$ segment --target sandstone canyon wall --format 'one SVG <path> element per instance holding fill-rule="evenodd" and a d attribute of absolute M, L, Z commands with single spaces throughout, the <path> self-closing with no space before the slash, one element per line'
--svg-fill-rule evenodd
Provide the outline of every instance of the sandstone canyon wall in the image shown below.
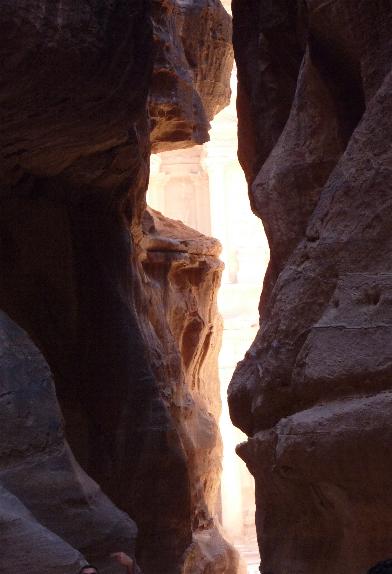
<path fill-rule="evenodd" d="M 233 0 L 234 46 L 239 78 L 238 110 L 239 114 L 240 158 L 249 182 L 252 208 L 262 218 L 271 249 L 271 258 L 260 303 L 260 331 L 243 361 L 237 367 L 228 393 L 233 422 L 248 434 L 249 440 L 237 449 L 255 477 L 258 534 L 263 574 L 360 574 L 391 554 L 392 459 L 391 452 L 391 325 L 392 236 L 390 222 L 392 194 L 391 98 L 392 8 L 390 1 L 318 0 L 296 1 Z"/>
<path fill-rule="evenodd" d="M 133 554 L 136 534 L 135 519 L 139 530 L 136 553 L 145 573 L 206 572 L 237 572 L 237 556 L 221 536 L 214 518 L 219 475 L 220 441 L 216 423 L 219 406 L 214 363 L 219 337 L 215 298 L 220 275 L 217 243 L 183 229 L 176 240 L 171 233 L 171 224 L 145 210 L 150 148 L 186 147 L 207 138 L 208 119 L 227 102 L 232 53 L 231 22 L 218 0 L 176 1 L 119 0 L 74 2 L 51 0 L 7 0 L 1 4 L 0 215 L 0 292 L 1 324 L 0 372 L 2 433 L 0 470 L 2 543 L 15 544 L 13 551 L 0 555 L 0 571 L 15 574 L 21 571 L 73 572 L 84 559 L 93 560 L 104 574 L 118 571 L 107 560 L 108 553 L 121 547 Z"/>

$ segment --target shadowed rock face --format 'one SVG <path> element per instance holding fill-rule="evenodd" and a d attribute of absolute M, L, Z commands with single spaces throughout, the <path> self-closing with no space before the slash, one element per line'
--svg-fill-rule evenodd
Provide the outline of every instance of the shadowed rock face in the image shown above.
<path fill-rule="evenodd" d="M 98 485 L 88 477 L 75 460 L 65 440 L 60 409 L 56 397 L 53 381 L 48 367 L 42 356 L 26 334 L 2 312 L 0 312 L 0 339 L 1 359 L 0 363 L 1 407 L 0 519 L 3 548 L 0 560 L 1 572 L 31 572 L 76 573 L 85 562 L 82 554 L 97 565 L 103 572 L 114 573 L 118 570 L 108 562 L 110 553 L 122 547 L 133 554 L 137 529 L 133 521 L 104 496 Z"/>
<path fill-rule="evenodd" d="M 15 0 L 3 2 L 0 9 L 2 82 L 0 89 L 0 308 L 22 326 L 42 352 L 51 369 L 69 443 L 78 462 L 118 507 L 127 512 L 139 525 L 137 554 L 146 573 L 184 571 L 198 547 L 208 571 L 217 572 L 211 548 L 219 538 L 212 520 L 218 480 L 219 439 L 214 418 L 219 410 L 215 378 L 209 385 L 208 336 L 217 337 L 212 328 L 215 311 L 214 295 L 220 271 L 216 251 L 188 258 L 199 283 L 189 300 L 194 306 L 172 337 L 170 318 L 175 312 L 166 305 L 186 309 L 193 274 L 176 288 L 176 295 L 159 300 L 161 318 L 148 306 L 152 281 L 145 278 L 161 272 L 162 263 L 151 255 L 147 274 L 144 269 L 146 233 L 142 228 L 151 146 L 148 107 L 158 113 L 159 121 L 153 120 L 153 141 L 171 139 L 179 146 L 189 145 L 193 127 L 180 137 L 169 126 L 163 97 L 161 114 L 156 73 L 152 77 L 154 34 L 158 25 L 164 27 L 169 55 L 167 67 L 178 73 L 170 62 L 176 53 L 193 98 L 199 102 L 190 115 L 182 88 L 175 95 L 176 124 L 203 126 L 228 96 L 229 69 L 209 85 L 206 70 L 217 70 L 213 60 L 218 52 L 229 68 L 231 50 L 228 41 L 230 22 L 224 19 L 220 3 L 205 2 L 174 5 L 177 20 L 167 17 L 165 3 L 153 7 L 145 0 L 83 1 L 75 2 Z M 70 528 L 72 536 L 42 522 L 41 506 L 45 507 L 45 482 L 56 472 L 49 469 L 38 481 L 33 505 L 28 487 L 16 493 L 4 482 L 6 507 L 18 506 L 17 513 L 43 537 L 41 526 L 61 539 L 53 545 L 53 556 L 61 556 L 64 569 L 80 560 L 79 552 L 103 557 L 102 539 L 109 536 L 104 521 L 87 549 L 72 538 L 79 527 L 77 518 Z M 188 416 L 189 406 L 178 406 L 171 397 L 174 388 L 185 404 L 188 398 L 186 375 L 200 389 L 192 399 L 198 406 L 196 416 Z M 187 14 L 193 11 L 205 17 L 209 35 L 200 45 L 202 29 L 199 22 L 191 35 Z M 202 530 L 210 529 L 208 557 L 195 540 Z M 26 461 L 22 460 L 11 483 L 22 481 Z M 235 556 L 227 545 L 220 558 L 235 564 Z M 8 574 L 20 573 L 20 563 L 6 562 Z M 61 465 L 76 464 L 68 448 Z M 174 369 L 170 354 L 177 348 L 177 363 Z M 186 69 L 193 57 L 194 70 Z M 149 107 L 146 100 L 153 82 Z M 159 54 L 156 66 L 164 65 Z M 219 50 L 208 44 L 216 40 Z"/>
<path fill-rule="evenodd" d="M 392 429 L 390 418 L 390 324 L 391 236 L 388 214 L 391 201 L 391 102 L 392 8 L 389 2 L 271 2 L 234 2 L 233 10 L 236 58 L 239 66 L 240 89 L 239 108 L 242 159 L 251 185 L 252 208 L 262 218 L 271 247 L 271 259 L 260 304 L 261 326 L 255 342 L 235 372 L 229 392 L 232 420 L 251 437 L 238 450 L 256 478 L 257 525 L 264 572 L 279 574 L 337 573 L 360 574 L 390 553 L 390 517 L 392 462 L 388 446 Z M 289 46 L 295 46 L 290 59 L 285 56 Z M 259 95 L 266 104 L 261 110 Z M 242 35 L 243 28 L 253 33 Z M 270 109 L 270 121 L 264 118 Z"/>

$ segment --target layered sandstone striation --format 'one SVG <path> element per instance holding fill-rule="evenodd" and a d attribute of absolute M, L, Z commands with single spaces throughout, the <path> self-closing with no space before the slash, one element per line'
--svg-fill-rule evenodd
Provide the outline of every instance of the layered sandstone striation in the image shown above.
<path fill-rule="evenodd" d="M 235 571 L 236 556 L 219 535 L 214 519 L 219 470 L 220 441 L 214 420 L 219 410 L 214 362 L 218 333 L 214 330 L 215 296 L 220 270 L 215 242 L 203 239 L 180 242 L 179 259 L 189 257 L 186 264 L 163 265 L 157 246 L 163 240 L 165 254 L 170 238 L 157 239 L 154 226 L 145 228 L 145 201 L 151 144 L 148 108 L 158 112 L 152 122 L 154 142 L 174 140 L 180 147 L 192 141 L 193 127 L 178 135 L 174 125 L 203 126 L 228 95 L 229 73 L 212 82 L 206 70 L 216 70 L 215 53 L 230 62 L 230 20 L 223 18 L 220 2 L 171 3 L 186 33 L 180 33 L 180 22 L 167 16 L 168 2 L 153 5 L 145 0 L 94 2 L 45 1 L 7 0 L 0 7 L 2 72 L 0 126 L 0 308 L 26 332 L 44 356 L 53 375 L 54 387 L 39 352 L 19 382 L 30 394 L 15 391 L 24 423 L 10 410 L 0 442 L 3 453 L 19 425 L 28 425 L 45 465 L 28 475 L 36 456 L 25 428 L 18 444 L 0 464 L 0 468 L 13 469 L 7 482 L 1 470 L 2 514 L 7 540 L 12 539 L 13 515 L 38 542 L 25 563 L 4 555 L 5 572 L 15 574 L 33 562 L 45 568 L 40 548 L 48 548 L 53 573 L 71 571 L 82 559 L 95 560 L 104 573 L 116 572 L 104 559 L 116 544 L 132 553 L 136 527 L 118 508 L 127 513 L 138 524 L 137 554 L 145 573 L 187 571 L 195 554 L 208 572 L 222 571 L 222 562 Z M 165 31 L 168 60 L 179 58 L 188 82 L 172 96 L 176 104 L 167 114 L 164 86 L 152 75 L 157 22 Z M 186 24 L 187 12 L 203 13 L 210 34 L 200 42 L 203 27 Z M 33 347 L 24 333 L 14 353 L 18 355 Z M 1 371 L 1 396 L 7 396 L 10 376 Z M 178 68 L 168 63 L 170 74 L 182 84 Z M 95 527 L 84 537 L 90 510 Z M 46 499 L 47 488 L 58 480 L 55 491 Z M 51 520 L 56 498 L 58 516 Z M 83 521 L 77 508 L 86 506 Z M 198 106 L 189 105 L 191 91 Z M 27 540 L 21 538 L 19 547 L 22 552 Z M 65 421 L 66 444 L 61 419 Z"/>
<path fill-rule="evenodd" d="M 392 429 L 390 418 L 391 384 L 391 237 L 389 215 L 392 196 L 391 98 L 392 10 L 389 2 L 320 1 L 276 2 L 235 0 L 233 7 L 235 50 L 239 71 L 240 155 L 248 178 L 253 209 L 262 218 L 272 252 L 260 305 L 260 331 L 244 360 L 238 365 L 229 392 L 232 420 L 250 436 L 238 449 L 256 478 L 257 525 L 263 572 L 277 574 L 360 573 L 390 554 L 392 463 L 389 446 Z"/>

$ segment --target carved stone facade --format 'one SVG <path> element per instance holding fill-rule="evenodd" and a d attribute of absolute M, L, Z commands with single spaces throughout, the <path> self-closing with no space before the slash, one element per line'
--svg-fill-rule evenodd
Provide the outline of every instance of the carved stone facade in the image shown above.
<path fill-rule="evenodd" d="M 148 194 L 148 204 L 174 220 L 180 220 L 185 224 L 207 235 L 211 235 L 209 184 L 209 177 L 202 163 L 204 151 L 203 146 L 196 146 L 186 150 L 179 150 L 153 155 L 151 161 L 151 169 L 150 184 Z"/>

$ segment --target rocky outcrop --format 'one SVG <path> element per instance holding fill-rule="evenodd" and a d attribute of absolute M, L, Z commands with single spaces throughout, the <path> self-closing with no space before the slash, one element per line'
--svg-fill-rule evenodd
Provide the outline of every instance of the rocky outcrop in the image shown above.
<path fill-rule="evenodd" d="M 154 71 L 150 93 L 149 105 L 152 124 L 152 151 L 158 152 L 184 148 L 203 143 L 208 140 L 209 121 L 230 102 L 230 88 L 229 81 L 233 63 L 231 19 L 219 0 L 153 0 L 153 15 L 155 50 Z"/>
<path fill-rule="evenodd" d="M 44 519 L 47 506 L 45 484 L 61 473 L 66 485 L 59 484 L 59 501 L 65 508 L 84 501 L 74 501 L 66 489 L 79 480 L 88 500 L 96 482 L 110 499 L 138 523 L 137 554 L 146 574 L 183 571 L 200 530 L 213 530 L 213 503 L 217 485 L 206 465 L 218 472 L 219 441 L 212 416 L 218 410 L 214 381 L 207 392 L 208 358 L 205 343 L 213 318 L 214 298 L 219 264 L 200 263 L 199 297 L 189 295 L 193 305 L 204 305 L 200 320 L 195 307 L 180 331 L 178 343 L 188 354 L 184 360 L 198 390 L 194 397 L 196 418 L 170 400 L 174 387 L 185 404 L 188 399 L 182 358 L 173 371 L 168 348 L 174 353 L 176 341 L 170 334 L 168 299 L 156 302 L 166 309 L 157 326 L 148 298 L 151 290 L 141 265 L 145 254 L 142 226 L 151 142 L 147 101 L 153 65 L 153 31 L 149 1 L 78 2 L 56 1 L 6 0 L 0 7 L 2 76 L 0 122 L 0 308 L 28 333 L 50 365 L 72 455 L 63 440 L 63 458 L 39 475 L 35 486 L 23 482 L 29 460 L 23 455 L 10 482 L 22 485 L 20 491 L 4 483 L 4 517 L 12 506 L 32 536 L 52 538 L 51 556 L 66 568 L 89 554 L 81 541 L 74 542 L 74 535 L 83 538 L 77 516 L 66 532 Z M 197 87 L 198 106 L 193 109 L 192 123 L 200 125 L 223 103 L 224 72 L 209 92 L 203 85 L 203 71 L 196 71 L 199 57 L 212 59 L 217 53 L 206 41 L 194 51 L 195 72 L 186 71 Z M 97 531 L 91 542 L 103 568 L 104 538 L 110 540 L 106 520 L 118 512 L 107 499 L 108 514 L 97 515 Z M 203 2 L 194 6 L 208 16 L 212 42 L 221 4 Z M 168 53 L 173 43 L 182 54 L 177 22 L 165 20 Z M 230 27 L 227 19 L 216 32 L 222 58 L 231 59 L 226 37 Z M 164 101 L 160 115 L 152 127 L 170 140 Z M 178 102 L 175 113 L 184 125 L 191 121 Z M 7 574 L 19 573 L 21 564 L 8 559 Z M 37 421 L 44 414 L 38 393 L 30 399 L 36 402 Z M 149 109 L 159 110 L 159 104 L 154 83 Z M 190 139 L 176 136 L 174 127 L 170 137 L 181 145 Z M 206 570 L 215 572 L 217 567 L 206 559 Z M 176 13 L 191 9 L 179 1 Z M 193 40 L 188 29 L 185 42 Z M 12 436 L 12 420 L 6 436 Z M 210 425 L 201 431 L 204 420 Z M 196 41 L 200 26 L 194 29 Z M 175 97 L 181 102 L 181 89 Z M 193 463 L 202 465 L 199 472 Z"/>
<path fill-rule="evenodd" d="M 171 504 L 166 511 L 173 521 L 191 525 L 192 542 L 185 556 L 184 572 L 219 572 L 236 573 L 238 566 L 238 555 L 223 538 L 217 521 L 222 450 L 221 440 L 217 423 L 220 413 L 218 362 L 222 325 L 217 309 L 216 298 L 223 266 L 218 257 L 221 248 L 218 241 L 204 236 L 179 222 L 168 219 L 158 212 L 151 210 L 144 217 L 143 289 L 147 296 L 144 330 L 150 354 L 152 368 L 169 412 L 185 458 L 189 484 L 182 481 L 180 471 L 172 469 L 177 485 L 176 495 L 173 499 L 172 485 L 165 485 L 170 491 L 156 492 L 156 510 L 159 514 L 162 499 L 170 500 Z"/>
<path fill-rule="evenodd" d="M 232 419 L 250 438 L 238 449 L 256 478 L 257 520 L 263 572 L 360 574 L 376 562 L 390 555 L 388 535 L 392 466 L 388 445 L 392 428 L 389 419 L 391 353 L 389 347 L 390 316 L 391 238 L 387 213 L 391 200 L 391 40 L 392 12 L 389 3 L 338 1 L 258 2 L 234 2 L 233 9 L 236 58 L 239 66 L 241 155 L 248 178 L 253 209 L 262 218 L 271 248 L 271 259 L 260 304 L 261 321 L 259 335 L 233 377 L 229 395 Z"/>

